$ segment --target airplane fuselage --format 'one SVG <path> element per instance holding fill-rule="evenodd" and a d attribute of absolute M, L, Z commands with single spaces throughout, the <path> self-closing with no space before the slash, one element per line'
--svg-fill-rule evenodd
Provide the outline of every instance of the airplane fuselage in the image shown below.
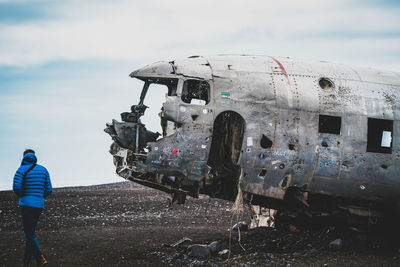
<path fill-rule="evenodd" d="M 196 196 L 200 192 L 216 197 L 234 200 L 238 182 L 247 200 L 275 207 L 281 202 L 296 208 L 324 210 L 319 200 L 325 197 L 336 200 L 335 205 L 344 205 L 347 211 L 360 215 L 367 209 L 391 205 L 398 206 L 400 197 L 400 73 L 321 62 L 303 62 L 290 59 L 261 56 L 215 56 L 211 57 L 193 57 L 180 61 L 155 63 L 133 72 L 131 76 L 145 81 L 145 87 L 152 83 L 165 84 L 169 89 L 161 114 L 164 135 L 159 140 L 140 123 L 138 112 L 132 106 L 132 112 L 137 118 L 107 126 L 115 142 L 111 150 L 115 158 L 118 173 L 125 178 L 175 194 Z M 125 136 L 131 136 L 128 142 L 123 143 Z"/>

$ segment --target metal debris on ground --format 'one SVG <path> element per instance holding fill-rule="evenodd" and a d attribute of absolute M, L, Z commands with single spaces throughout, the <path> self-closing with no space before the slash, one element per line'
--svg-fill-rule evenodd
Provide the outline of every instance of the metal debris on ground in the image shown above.
<path fill-rule="evenodd" d="M 274 228 L 275 226 L 275 220 L 274 216 L 276 215 L 277 211 L 278 210 L 266 208 L 258 205 L 250 205 L 250 207 L 252 218 L 249 228 L 249 229 L 253 229 L 259 227 L 270 227 Z"/>
<path fill-rule="evenodd" d="M 174 247 L 175 247 L 185 242 L 190 241 L 190 242 L 193 240 L 187 237 L 183 237 L 183 238 L 174 243 L 169 246 Z"/>

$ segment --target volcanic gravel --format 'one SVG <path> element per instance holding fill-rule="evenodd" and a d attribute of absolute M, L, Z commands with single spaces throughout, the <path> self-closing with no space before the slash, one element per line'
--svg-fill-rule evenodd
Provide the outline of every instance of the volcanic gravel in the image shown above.
<path fill-rule="evenodd" d="M 232 215 L 231 208 L 234 203 L 202 196 L 198 199 L 188 198 L 184 205 L 175 204 L 170 207 L 170 196 L 165 193 L 143 187 L 130 182 L 123 182 L 109 185 L 55 189 L 53 194 L 46 201 L 46 205 L 37 227 L 37 235 L 41 249 L 49 262 L 48 266 L 400 266 L 399 239 L 386 231 L 359 232 L 349 227 L 335 227 L 328 225 L 310 228 L 298 228 L 300 232 L 291 232 L 288 222 L 277 223 L 277 228 L 260 228 L 240 232 L 232 231 L 230 236 L 230 226 L 239 221 L 251 222 L 248 207 L 241 216 Z M 0 197 L 0 266 L 17 266 L 22 264 L 24 241 L 17 199 L 12 191 L 2 191 Z M 194 244 L 209 244 L 214 241 L 219 241 L 222 249 L 232 249 L 228 260 L 215 255 L 205 259 L 188 257 L 187 246 Z M 334 239 L 342 239 L 342 246 L 334 247 L 329 245 Z M 187 236 L 190 240 L 174 247 L 170 245 Z"/>

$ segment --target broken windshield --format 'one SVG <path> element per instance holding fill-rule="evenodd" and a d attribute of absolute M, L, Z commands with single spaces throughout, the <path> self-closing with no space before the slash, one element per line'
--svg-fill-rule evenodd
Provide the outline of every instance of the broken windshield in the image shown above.
<path fill-rule="evenodd" d="M 160 123 L 160 118 L 159 114 L 161 111 L 162 104 L 165 102 L 165 96 L 177 96 L 177 91 L 178 79 L 174 78 L 158 78 L 156 79 L 147 79 L 143 87 L 140 98 L 139 105 L 144 105 L 149 106 L 142 118 L 142 123 L 145 124 L 147 129 L 151 131 L 163 133 Z"/>
<path fill-rule="evenodd" d="M 168 96 L 175 96 L 177 95 L 177 91 L 178 79 L 176 78 L 154 78 L 156 79 L 151 78 L 145 81 L 145 84 L 142 90 L 142 94 L 146 95 L 147 91 L 148 88 L 150 84 L 154 84 L 165 85 L 168 89 Z"/>

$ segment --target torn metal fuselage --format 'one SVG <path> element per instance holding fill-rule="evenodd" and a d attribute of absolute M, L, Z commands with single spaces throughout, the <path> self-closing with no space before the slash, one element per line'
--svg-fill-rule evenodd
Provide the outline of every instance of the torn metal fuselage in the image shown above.
<path fill-rule="evenodd" d="M 175 200 L 182 203 L 187 195 L 197 197 L 199 193 L 234 201 L 239 183 L 247 202 L 273 208 L 302 211 L 316 214 L 334 210 L 340 210 L 349 214 L 377 216 L 389 205 L 399 207 L 400 185 L 400 114 L 399 95 L 400 73 L 379 71 L 323 62 L 303 62 L 290 59 L 258 56 L 225 56 L 203 57 L 195 56 L 185 60 L 154 63 L 134 72 L 129 75 L 145 82 L 138 105 L 132 106 L 131 112 L 121 113 L 123 122 L 114 121 L 105 128 L 114 140 L 110 150 L 119 175 L 127 179 L 173 194 Z M 143 102 L 150 84 L 162 84 L 168 88 L 168 94 L 159 114 L 162 128 L 162 135 L 147 130 L 140 120 L 146 109 Z"/>
<path fill-rule="evenodd" d="M 179 74 L 175 68 L 173 62 L 163 63 L 154 64 L 133 72 L 130 76 L 145 81 L 139 104 L 131 107 L 131 112 L 121 114 L 123 123 L 113 120 L 112 124 L 107 124 L 106 132 L 110 134 L 114 141 L 110 150 L 119 175 L 127 179 L 173 194 L 175 199 L 183 202 L 186 194 L 197 197 L 199 193 L 200 185 L 204 177 L 209 175 L 210 169 L 207 165 L 207 161 L 211 140 L 213 116 L 212 109 L 206 106 L 210 98 L 210 87 L 211 71 L 209 66 L 199 64 L 198 74 L 193 70 L 188 74 Z M 161 138 L 157 140 L 160 134 L 148 131 L 140 120 L 146 108 L 143 102 L 150 84 L 152 83 L 166 85 L 168 89 L 166 100 L 159 114 L 163 133 Z"/>

